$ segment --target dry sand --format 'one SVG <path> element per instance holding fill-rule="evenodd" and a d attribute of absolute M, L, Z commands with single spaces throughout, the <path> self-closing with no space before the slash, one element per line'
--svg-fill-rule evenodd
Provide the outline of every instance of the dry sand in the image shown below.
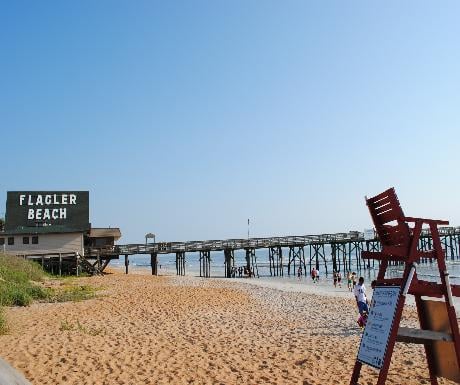
<path fill-rule="evenodd" d="M 35 304 L 27 308 L 11 308 L 6 313 L 12 328 L 10 335 L 0 336 L 0 355 L 22 372 L 34 384 L 348 384 L 359 345 L 359 330 L 356 325 L 356 310 L 352 299 L 278 290 L 227 280 L 202 279 L 190 277 L 157 277 L 137 274 L 127 275 L 116 273 L 101 277 L 81 278 L 81 283 L 105 287 L 101 297 L 83 302 L 52 304 Z M 387 384 L 429 384 L 428 373 L 421 347 L 414 345 L 396 344 Z M 360 384 L 375 384 L 377 371 L 364 365 Z M 413 325 L 415 321 L 413 310 L 405 310 L 404 324 Z M 452 384 L 448 381 L 440 380 L 440 384 Z"/>

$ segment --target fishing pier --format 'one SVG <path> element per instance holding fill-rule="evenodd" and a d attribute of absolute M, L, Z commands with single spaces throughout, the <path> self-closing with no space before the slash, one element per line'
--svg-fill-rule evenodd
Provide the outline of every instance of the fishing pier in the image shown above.
<path fill-rule="evenodd" d="M 125 271 L 129 273 L 129 256 L 136 255 L 150 255 L 150 262 L 152 275 L 158 275 L 158 256 L 164 254 L 175 254 L 176 270 L 176 275 L 185 275 L 186 269 L 186 253 L 198 253 L 200 269 L 200 277 L 211 278 L 211 252 L 224 252 L 224 267 L 225 277 L 231 277 L 235 266 L 235 251 L 245 251 L 245 270 L 258 277 L 258 267 L 268 267 L 271 276 L 279 276 L 295 274 L 299 266 L 305 275 L 311 271 L 312 267 L 324 267 L 324 272 L 328 274 L 328 266 L 339 272 L 346 272 L 352 270 L 352 266 L 358 270 L 374 268 L 376 261 L 362 258 L 362 252 L 376 252 L 381 251 L 380 241 L 376 235 L 364 237 L 364 233 L 356 231 L 351 231 L 347 233 L 259 238 L 195 241 L 116 245 L 107 247 L 93 247 L 85 249 L 85 256 L 79 259 L 85 261 L 86 267 L 91 264 L 93 273 L 101 273 L 111 260 L 124 257 Z M 440 227 L 439 231 L 442 245 L 447 259 L 454 260 L 458 258 L 460 253 L 460 227 Z M 419 249 L 425 251 L 432 249 L 432 239 L 429 229 L 423 229 L 419 244 Z M 268 261 L 258 260 L 257 250 L 268 249 Z"/>

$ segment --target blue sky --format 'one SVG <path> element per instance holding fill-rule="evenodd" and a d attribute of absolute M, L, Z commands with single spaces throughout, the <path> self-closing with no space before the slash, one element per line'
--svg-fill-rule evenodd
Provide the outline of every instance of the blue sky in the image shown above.
<path fill-rule="evenodd" d="M 0 196 L 0 212 L 4 210 L 7 190 L 89 190 L 92 226 L 120 226 L 126 242 L 141 242 L 146 232 L 156 232 L 158 240 L 183 240 L 246 237 L 248 217 L 251 221 L 251 236 L 333 233 L 368 228 L 371 222 L 363 199 L 394 185 L 407 215 L 447 219 L 460 226 L 459 189 L 460 33 L 459 2 L 391 1 L 386 2 L 342 1 L 110 1 L 22 1 L 0 2 L 0 125 L 4 163 Z"/>

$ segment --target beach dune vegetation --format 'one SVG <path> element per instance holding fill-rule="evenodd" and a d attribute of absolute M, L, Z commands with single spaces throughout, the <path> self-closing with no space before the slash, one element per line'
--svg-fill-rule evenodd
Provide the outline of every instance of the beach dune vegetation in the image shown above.
<path fill-rule="evenodd" d="M 35 262 L 14 256 L 4 255 L 0 254 L 0 334 L 5 334 L 8 329 L 4 311 L 2 310 L 1 306 L 28 306 L 35 300 L 50 302 L 56 302 L 79 301 L 95 297 L 97 288 L 86 285 L 75 285 L 73 280 L 63 279 L 58 280 L 45 272 L 39 264 Z M 51 281 L 57 283 L 50 287 L 47 283 Z"/>

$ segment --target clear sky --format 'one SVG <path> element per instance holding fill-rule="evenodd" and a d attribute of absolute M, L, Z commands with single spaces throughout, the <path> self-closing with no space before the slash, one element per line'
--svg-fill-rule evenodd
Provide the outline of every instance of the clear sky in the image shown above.
<path fill-rule="evenodd" d="M 460 3 L 456 1 L 250 1 L 114 1 L 17 1 L 0 2 L 0 123 L 3 164 L 0 194 L 0 213 L 4 210 L 7 190 L 89 190 L 92 226 L 121 226 L 124 242 L 143 242 L 146 231 L 157 233 L 157 240 L 170 241 L 246 237 L 248 217 L 252 236 L 299 235 L 363 230 L 372 224 L 363 199 L 394 185 L 407 215 L 447 219 L 460 226 L 459 190 L 460 142 Z"/>

